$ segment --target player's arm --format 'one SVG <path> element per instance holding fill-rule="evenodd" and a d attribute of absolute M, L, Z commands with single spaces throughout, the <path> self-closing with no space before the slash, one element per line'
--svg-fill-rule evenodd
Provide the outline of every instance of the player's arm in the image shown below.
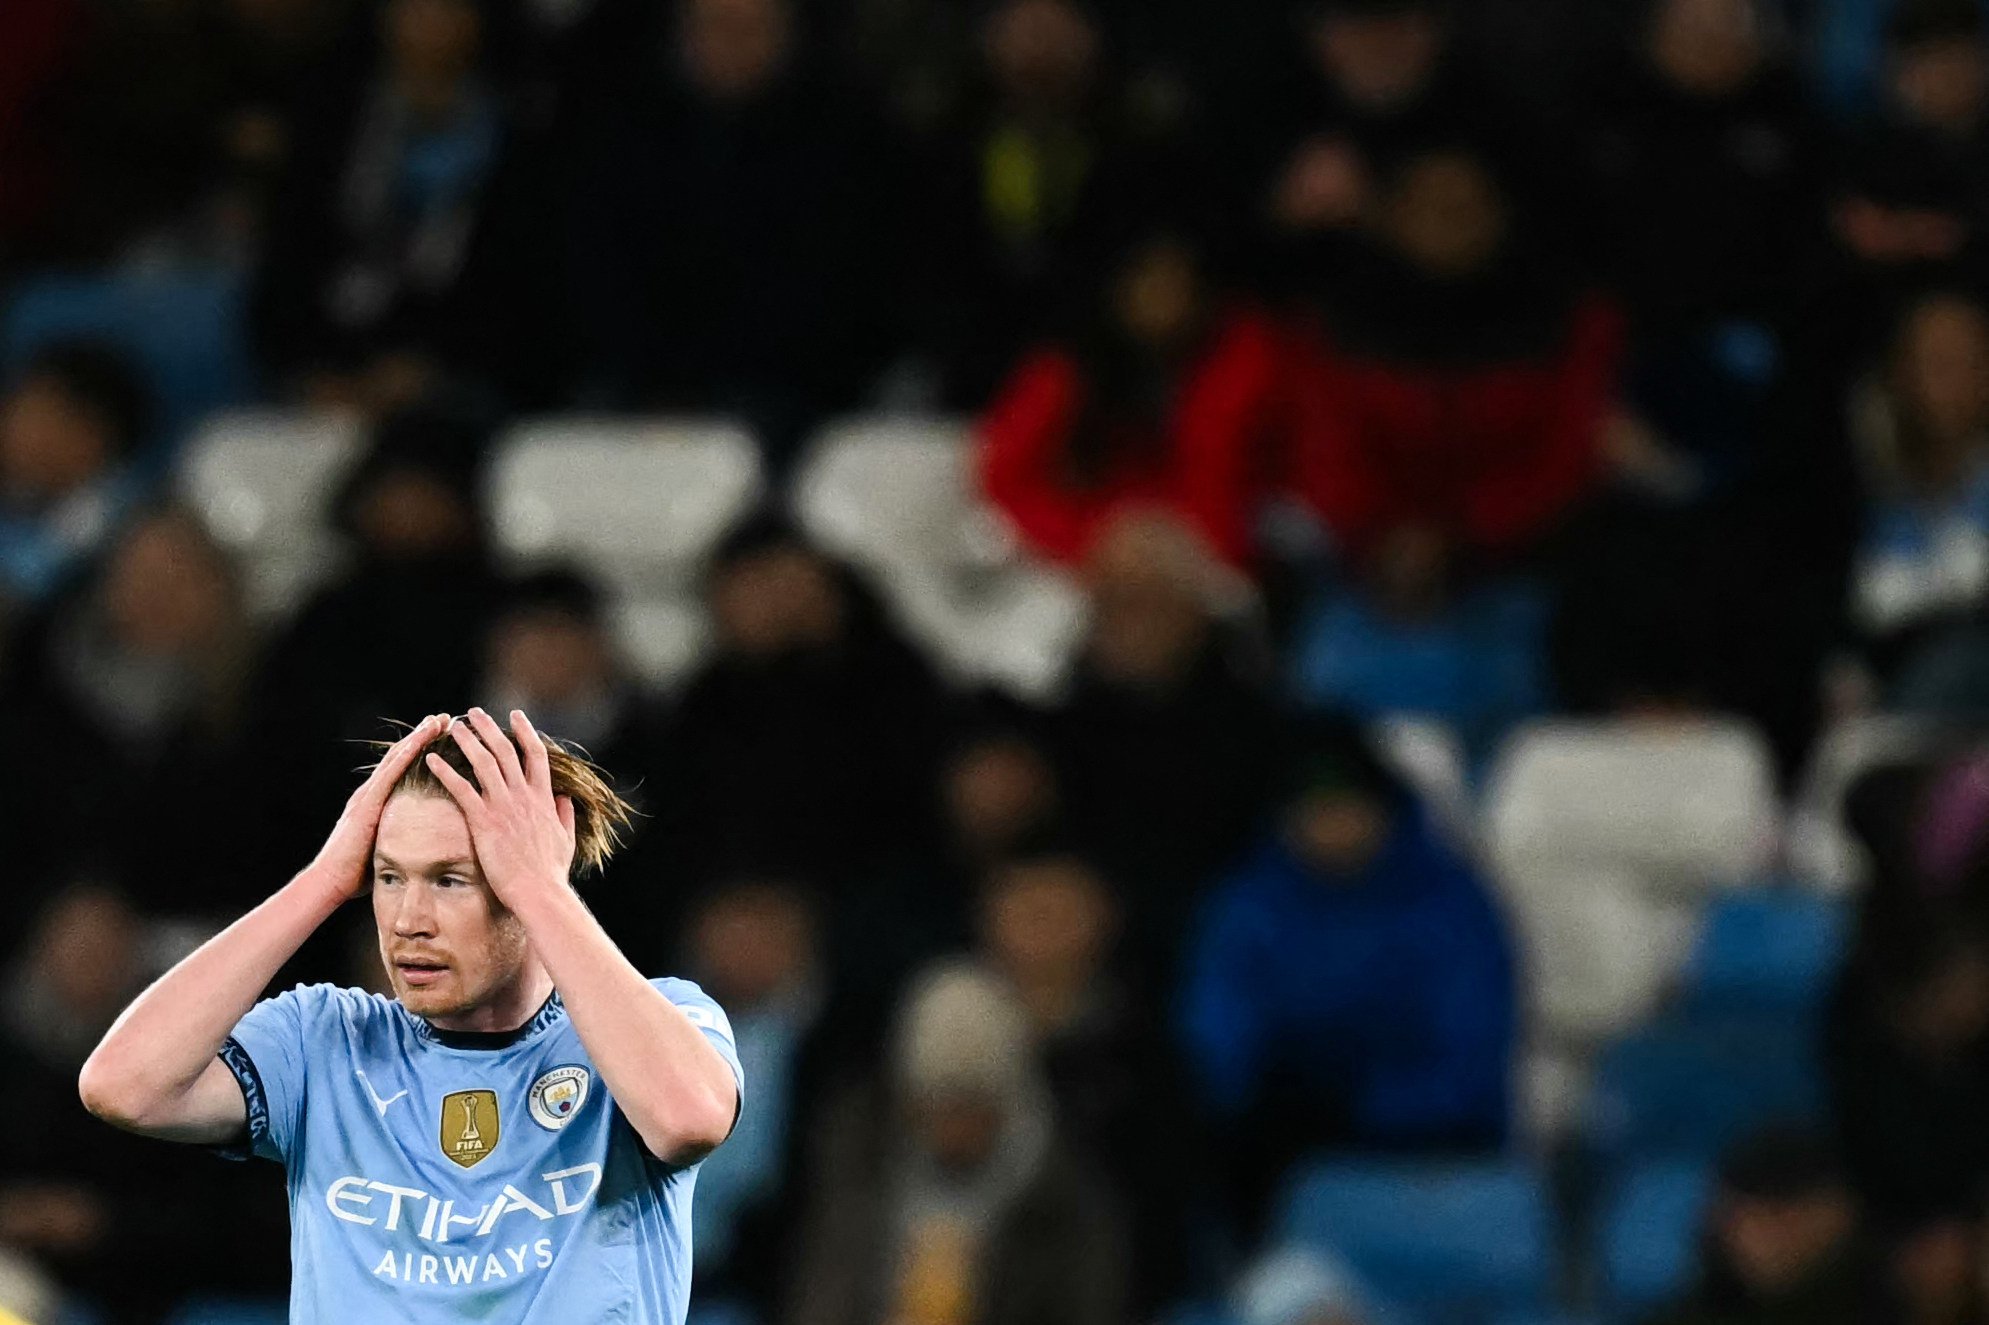
<path fill-rule="evenodd" d="M 380 814 L 394 786 L 425 743 L 441 732 L 443 719 L 429 717 L 394 745 L 348 802 L 334 830 L 314 861 L 289 883 L 165 973 L 123 1012 L 85 1063 L 78 1082 L 81 1098 L 92 1114 L 127 1130 L 174 1140 L 220 1145 L 241 1136 L 248 1117 L 238 1079 L 216 1055 L 269 983 L 305 940 L 366 882 Z"/>
<path fill-rule="evenodd" d="M 491 716 L 472 708 L 468 723 L 453 728 L 482 790 L 433 755 L 427 763 L 464 812 L 486 882 L 504 905 L 518 916 L 559 992 L 572 1023 L 613 1097 L 652 1155 L 672 1164 L 692 1164 L 723 1142 L 737 1118 L 741 1095 L 731 1068 L 698 1027 L 630 963 L 571 887 L 568 879 L 575 846 L 572 805 L 552 791 L 546 747 L 521 713 L 512 714 L 512 725 L 524 752 L 523 763 Z"/>

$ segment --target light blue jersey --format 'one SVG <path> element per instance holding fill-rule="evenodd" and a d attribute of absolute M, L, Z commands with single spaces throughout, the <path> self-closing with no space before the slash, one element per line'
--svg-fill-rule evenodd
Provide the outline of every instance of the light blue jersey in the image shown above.
<path fill-rule="evenodd" d="M 691 1205 L 696 1169 L 670 1167 L 652 1156 L 609 1095 L 556 994 L 518 1031 L 497 1036 L 439 1031 L 389 997 L 320 985 L 296 988 L 251 1009 L 221 1053 L 245 1092 L 252 1153 L 277 1160 L 287 1169 L 292 1227 L 292 1325 L 387 1321 L 681 1325 L 687 1313 L 691 1279 Z M 698 1025 L 744 1085 L 730 1025 L 719 1006 L 688 980 L 661 979 L 651 982 Z"/>

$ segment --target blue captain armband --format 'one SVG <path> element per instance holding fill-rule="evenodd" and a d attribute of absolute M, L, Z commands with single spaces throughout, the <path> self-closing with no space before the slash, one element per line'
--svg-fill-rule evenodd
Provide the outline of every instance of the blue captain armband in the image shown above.
<path fill-rule="evenodd" d="M 254 1061 L 238 1040 L 231 1036 L 224 1043 L 217 1056 L 235 1077 L 242 1091 L 247 1117 L 246 1140 L 215 1147 L 216 1152 L 225 1158 L 236 1160 L 246 1160 L 254 1156 L 269 1137 L 269 1111 L 267 1095 Z"/>

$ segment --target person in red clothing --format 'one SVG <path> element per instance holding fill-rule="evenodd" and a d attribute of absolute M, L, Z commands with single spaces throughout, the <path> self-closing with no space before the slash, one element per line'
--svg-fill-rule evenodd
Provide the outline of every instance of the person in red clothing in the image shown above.
<path fill-rule="evenodd" d="M 1233 566 L 1249 563 L 1255 506 L 1264 488 L 1267 448 L 1280 425 L 1286 349 L 1280 330 L 1267 316 L 1250 309 L 1217 305 L 1195 243 L 1170 230 L 1151 230 L 1129 244 L 1107 278 L 1085 332 L 1026 354 L 980 422 L 977 464 L 982 488 L 1037 553 L 1066 564 L 1080 562 L 1107 527 L 1131 512 L 1172 514 Z"/>
<path fill-rule="evenodd" d="M 1391 171 L 1358 253 L 1317 294 L 1322 314 L 1297 373 L 1296 437 L 1291 480 L 1350 560 L 1386 575 L 1399 547 L 1417 560 L 1484 562 L 1522 549 L 1549 529 L 1602 472 L 1623 343 L 1622 319 L 1609 304 L 1577 293 L 1519 221 L 1517 201 L 1486 154 L 1444 145 L 1406 154 Z"/>

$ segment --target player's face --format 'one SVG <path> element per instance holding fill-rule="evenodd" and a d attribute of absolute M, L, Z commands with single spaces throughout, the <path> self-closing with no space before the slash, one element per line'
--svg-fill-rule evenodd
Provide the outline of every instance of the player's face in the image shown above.
<path fill-rule="evenodd" d="M 499 903 L 481 876 L 465 819 L 446 796 L 404 793 L 393 796 L 382 814 L 375 845 L 372 898 L 383 963 L 396 996 L 411 1011 L 449 1029 L 477 1030 L 476 1014 L 522 977 L 528 947 L 522 923 Z"/>

